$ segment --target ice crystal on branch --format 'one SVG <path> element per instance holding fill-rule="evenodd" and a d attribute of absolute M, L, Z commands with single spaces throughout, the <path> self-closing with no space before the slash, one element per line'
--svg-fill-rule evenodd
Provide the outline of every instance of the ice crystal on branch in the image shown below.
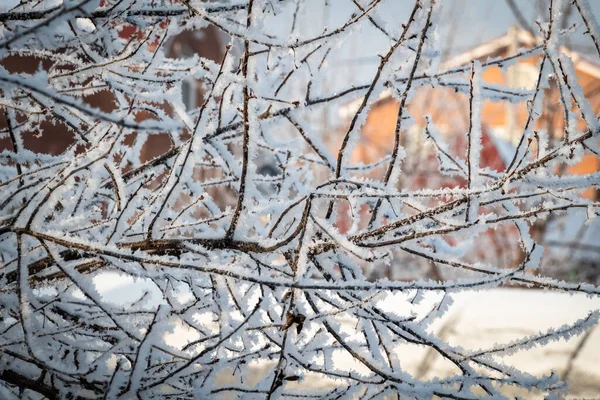
<path fill-rule="evenodd" d="M 513 389 L 548 394 L 563 394 L 565 387 L 554 374 L 538 377 L 503 364 L 499 356 L 580 334 L 597 322 L 597 311 L 545 332 L 474 351 L 447 343 L 426 328 L 452 306 L 452 293 L 510 285 L 600 295 L 600 289 L 590 284 L 567 283 L 536 274 L 543 259 L 543 241 L 535 230 L 558 215 L 593 214 L 600 204 L 582 193 L 599 185 L 599 172 L 580 177 L 564 176 L 567 166 L 597 152 L 599 121 L 577 80 L 574 63 L 561 44 L 570 31 L 557 25 L 564 5 L 551 4 L 531 46 L 511 54 L 450 67 L 443 64 L 439 32 L 441 0 L 415 0 L 405 21 L 379 11 L 383 0 L 349 1 L 352 11 L 319 22 L 309 14 L 338 11 L 336 2 L 156 0 L 57 0 L 0 5 L 0 283 L 0 397 L 7 398 L 116 398 L 375 398 L 396 393 L 403 399 L 501 397 Z M 527 103 L 527 119 L 503 168 L 487 165 L 484 159 L 490 136 L 481 126 L 484 103 Z M 373 28 L 386 44 L 370 74 L 358 82 L 336 79 L 336 55 L 354 34 Z M 447 135 L 421 100 L 439 90 L 455 92 L 469 123 L 458 135 Z M 404 369 L 402 346 L 431 349 L 456 368 L 451 377 L 429 380 Z M 530 89 L 487 84 L 482 76 L 489 68 L 509 68 L 535 55 L 536 80 Z M 382 96 L 397 104 L 393 131 L 379 152 L 364 137 Z M 565 130 L 559 138 L 541 128 L 546 95 L 552 85 L 557 85 Z M 570 4 L 600 55 L 598 25 L 585 0 Z M 331 385 L 309 385 L 310 378 L 330 379 Z M 500 236 L 504 237 L 500 254 L 490 255 Z M 427 185 L 415 172 L 429 167 Z M 106 287 L 121 283 L 127 287 L 111 292 Z M 349 355 L 352 365 L 338 361 Z"/>

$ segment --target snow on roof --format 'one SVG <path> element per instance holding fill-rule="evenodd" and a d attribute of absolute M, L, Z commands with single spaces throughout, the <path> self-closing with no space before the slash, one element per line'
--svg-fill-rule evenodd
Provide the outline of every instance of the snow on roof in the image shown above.
<path fill-rule="evenodd" d="M 519 28 L 511 28 L 507 33 L 497 38 L 473 48 L 451 58 L 440 65 L 440 71 L 444 71 L 465 65 L 473 60 L 479 59 L 497 52 L 504 48 L 508 47 L 516 42 L 517 46 L 533 47 L 543 42 L 542 37 L 535 37 L 527 31 Z M 597 79 L 600 79 L 600 65 L 590 61 L 580 53 L 561 45 L 560 51 L 572 59 L 575 69 L 585 73 Z M 361 103 L 363 98 L 361 97 L 350 102 L 346 105 L 340 108 L 340 116 L 342 118 L 353 115 Z M 392 97 L 392 93 L 390 89 L 383 91 L 375 105 Z"/>
<path fill-rule="evenodd" d="M 535 37 L 529 32 L 525 30 L 517 28 L 512 28 L 507 33 L 499 37 L 453 57 L 442 64 L 440 69 L 449 69 L 464 65 L 472 61 L 497 52 L 506 47 L 508 47 L 515 42 L 519 46 L 532 47 L 543 43 L 543 38 L 539 37 Z M 560 51 L 572 59 L 575 68 L 600 80 L 600 65 L 589 61 L 582 54 L 564 46 L 560 46 Z"/>
<path fill-rule="evenodd" d="M 516 151 L 516 147 L 509 141 L 503 138 L 495 132 L 495 129 L 491 128 L 488 137 L 492 140 L 493 143 L 504 163 L 507 167 L 511 162 L 514 156 Z"/>

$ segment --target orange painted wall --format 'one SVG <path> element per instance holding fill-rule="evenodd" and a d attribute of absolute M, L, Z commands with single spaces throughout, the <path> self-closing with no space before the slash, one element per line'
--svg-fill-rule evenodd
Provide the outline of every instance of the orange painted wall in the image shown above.
<path fill-rule="evenodd" d="M 463 93 L 456 93 L 453 89 L 441 87 L 422 87 L 417 89 L 408 106 L 408 110 L 417 125 L 423 127 L 425 123 L 425 115 L 430 115 L 435 127 L 444 134 L 453 135 L 463 135 L 468 129 L 468 96 Z M 394 135 L 399 105 L 393 98 L 386 98 L 375 104 L 370 111 L 361 133 L 361 140 L 352 153 L 351 161 L 367 163 L 375 162 L 391 152 L 394 141 Z M 552 84 L 550 88 L 545 90 L 544 110 L 542 116 L 535 125 L 534 130 L 546 129 L 555 142 L 563 137 L 564 123 L 564 113 L 556 84 Z M 487 100 L 483 102 L 481 119 L 485 129 L 505 126 L 508 120 L 506 101 L 494 102 Z M 600 109 L 600 80 L 582 71 L 577 70 L 577 81 L 582 86 L 587 99 L 596 114 Z M 600 158 L 593 154 L 587 153 L 577 165 L 564 167 L 567 174 L 581 175 L 600 171 Z M 483 79 L 487 84 L 505 85 L 507 81 L 507 74 L 497 67 L 484 68 Z M 514 105 L 514 125 L 521 133 L 528 117 L 526 102 L 521 102 Z M 520 62 L 534 65 L 537 70 L 540 60 L 539 56 L 534 56 Z M 586 190 L 585 196 L 592 198 L 597 197 L 597 189 Z M 586 132 L 586 126 L 583 120 L 579 117 L 578 132 Z M 536 151 L 537 143 L 533 143 L 532 151 Z M 405 129 L 402 129 L 401 135 L 405 135 Z"/>

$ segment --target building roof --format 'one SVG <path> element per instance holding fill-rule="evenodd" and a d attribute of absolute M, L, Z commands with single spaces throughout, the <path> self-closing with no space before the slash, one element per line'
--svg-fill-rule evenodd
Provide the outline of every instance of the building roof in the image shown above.
<path fill-rule="evenodd" d="M 543 38 L 534 36 L 529 32 L 525 30 L 513 27 L 505 34 L 488 42 L 475 47 L 467 51 L 453 57 L 441 64 L 440 69 L 444 70 L 458 67 L 466 64 L 471 61 L 496 53 L 503 49 L 515 44 L 519 47 L 532 47 L 543 44 Z M 600 65 L 589 60 L 580 53 L 568 48 L 564 46 L 559 46 L 560 51 L 572 59 L 575 68 L 600 80 Z"/>
<path fill-rule="evenodd" d="M 529 48 L 534 47 L 543 43 L 543 38 L 534 36 L 529 32 L 514 26 L 505 34 L 492 40 L 461 53 L 441 63 L 440 67 L 440 71 L 445 71 L 465 65 L 471 61 L 489 56 L 516 44 L 516 48 Z M 573 62 L 575 69 L 585 73 L 597 79 L 600 79 L 600 64 L 590 60 L 580 53 L 561 45 L 559 48 L 561 52 L 569 57 Z M 352 101 L 340 110 L 341 116 L 352 114 L 358 107 L 362 100 L 362 97 Z M 379 100 L 373 105 L 375 106 L 380 102 L 389 101 L 392 97 L 389 89 L 381 93 Z"/>

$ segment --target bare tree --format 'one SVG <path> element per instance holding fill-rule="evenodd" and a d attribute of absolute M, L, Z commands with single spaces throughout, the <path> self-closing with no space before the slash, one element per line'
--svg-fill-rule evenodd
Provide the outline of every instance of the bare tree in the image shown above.
<path fill-rule="evenodd" d="M 0 256 L 2 261 L 0 299 L 0 393 L 2 398 L 211 398 L 223 395 L 254 398 L 376 398 L 390 394 L 410 398 L 503 398 L 511 387 L 543 394 L 563 394 L 565 386 L 554 373 L 540 378 L 507 366 L 495 357 L 584 332 L 598 321 L 595 311 L 570 325 L 473 352 L 444 342 L 427 331 L 428 325 L 448 309 L 454 292 L 510 285 L 600 295 L 597 286 L 561 282 L 534 274 L 544 251 L 530 235 L 532 221 L 579 209 L 597 210 L 600 203 L 580 196 L 579 191 L 599 186 L 599 173 L 581 177 L 555 177 L 555 165 L 597 151 L 599 122 L 574 77 L 572 61 L 560 51 L 560 42 L 569 34 L 554 23 L 563 5 L 550 1 L 546 23 L 538 27 L 545 41 L 533 50 L 449 70 L 439 70 L 440 47 L 433 34 L 440 16 L 438 0 L 415 0 L 407 20 L 401 22 L 377 12 L 381 0 L 352 1 L 353 10 L 341 24 L 320 27 L 316 35 L 294 36 L 282 31 L 308 21 L 297 21 L 308 2 L 264 0 L 208 2 L 197 0 L 72 0 L 17 2 L 0 10 L 0 60 L 28 56 L 43 62 L 29 74 L 0 67 L 1 104 L 6 126 L 1 133 L 12 145 L 0 153 Z M 411 124 L 405 113 L 416 88 L 447 86 L 468 95 L 467 153 L 455 157 L 431 123 L 424 138 L 438 149 L 441 170 L 463 176 L 465 187 L 426 189 L 401 186 L 402 134 Z M 500 174 L 481 167 L 481 104 L 487 99 L 529 102 L 529 116 L 514 158 Z M 360 26 L 374 26 L 389 43 L 370 79 L 328 94 L 323 82 L 333 75 L 330 55 Z M 387 155 L 369 165 L 353 164 L 350 158 L 369 110 L 385 89 L 400 103 L 394 137 Z M 469 240 L 484 231 L 507 225 L 515 226 L 523 256 L 518 266 L 479 263 L 468 246 L 457 252 L 446 239 Z M 185 59 L 168 59 L 163 47 L 174 35 L 211 24 L 232 39 L 220 63 L 195 55 Z M 565 119 L 580 114 L 587 126 L 584 133 L 566 128 L 563 138 L 549 143 L 536 128 L 551 70 L 560 71 L 558 82 L 565 104 Z M 481 84 L 482 69 L 497 65 L 508 65 L 533 52 L 542 54 L 535 90 L 503 90 Z M 428 347 L 456 367 L 454 376 L 435 380 L 422 380 L 403 371 L 400 345 Z M 380 264 L 396 270 L 408 268 L 404 254 L 456 274 L 443 281 L 367 279 L 364 270 Z M 355 99 L 360 103 L 336 148 L 326 144 L 327 131 L 314 120 L 323 108 Z M 96 282 L 112 273 L 150 286 L 162 294 L 157 305 L 144 293 L 133 301 L 119 301 L 102 292 Z M 23 135 L 34 133 L 44 141 L 47 122 L 68 126 L 74 140 L 58 155 L 35 153 L 22 147 Z M 151 161 L 139 159 L 143 139 L 155 131 L 170 135 L 170 148 Z M 573 8 L 600 54 L 598 26 L 585 0 L 573 0 Z M 201 78 L 206 88 L 203 103 L 189 110 L 182 99 L 182 81 Z M 109 112 L 82 99 L 102 90 L 109 91 L 116 105 Z M 301 383 L 310 374 L 342 383 L 322 390 Z M 423 295 L 435 296 L 436 304 L 427 315 L 414 314 Z M 334 362 L 339 353 L 349 354 L 361 370 Z M 180 334 L 178 345 L 168 338 L 175 328 Z M 262 368 L 262 379 L 250 380 L 252 371 Z M 335 2 L 313 2 L 315 7 L 335 7 Z M 134 33 L 123 38 L 125 27 Z"/>

